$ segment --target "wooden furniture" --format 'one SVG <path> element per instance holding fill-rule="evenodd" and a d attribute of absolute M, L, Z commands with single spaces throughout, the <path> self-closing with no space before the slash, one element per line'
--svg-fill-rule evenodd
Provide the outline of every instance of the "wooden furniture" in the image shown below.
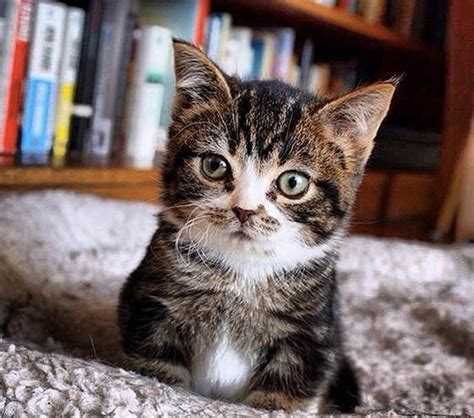
<path fill-rule="evenodd" d="M 474 2 L 470 0 L 450 1 L 450 14 L 447 37 L 447 65 L 446 92 L 442 147 L 437 192 L 438 206 L 448 199 L 448 206 L 451 188 L 457 184 L 460 188 L 460 182 L 456 182 L 456 169 L 463 157 L 463 152 L 467 149 L 466 145 L 469 134 L 474 102 Z M 444 216 L 443 212 L 438 227 L 440 239 L 451 238 L 450 230 L 443 227 Z"/>
<path fill-rule="evenodd" d="M 414 173 L 371 171 L 366 175 L 360 190 L 353 221 L 352 231 L 359 233 L 410 238 L 422 238 L 426 235 L 431 222 L 435 198 L 434 189 L 434 177 L 423 173 Z M 104 197 L 143 201 L 157 204 L 160 170 L 142 170 L 117 166 L 103 168 L 97 167 L 36 167 L 0 166 L 0 191 L 16 191 L 21 192 L 45 189 L 63 189 L 83 193 L 90 193 Z M 413 196 L 413 199 L 400 199 L 399 196 Z"/>
<path fill-rule="evenodd" d="M 450 1 L 450 16 L 448 51 L 447 114 L 443 120 L 445 94 L 444 51 L 437 47 L 404 37 L 385 27 L 368 23 L 359 17 L 336 8 L 329 8 L 307 0 L 211 0 L 211 10 L 232 12 L 235 23 L 252 26 L 285 25 L 296 28 L 297 44 L 307 37 L 315 38 L 316 61 L 346 59 L 355 56 L 371 69 L 374 78 L 383 79 L 392 75 L 405 73 L 405 78 L 396 95 L 390 117 L 391 121 L 411 128 L 441 132 L 444 124 L 445 139 L 440 172 L 418 172 L 370 171 L 365 177 L 356 206 L 353 231 L 384 236 L 398 236 L 409 238 L 429 239 L 442 196 L 446 193 L 457 152 L 463 146 L 456 141 L 459 127 L 453 126 L 465 96 L 457 82 L 468 79 L 473 67 L 472 59 L 460 55 L 471 54 L 474 43 L 472 39 L 473 20 L 472 11 L 474 4 L 472 0 Z M 123 199 L 156 201 L 158 171 L 134 169 L 112 165 L 104 168 L 69 166 L 62 168 L 9 166 L 0 164 L 0 191 L 9 190 L 23 191 L 50 188 L 59 188 Z M 462 69 L 455 69 L 456 62 L 461 63 Z"/>

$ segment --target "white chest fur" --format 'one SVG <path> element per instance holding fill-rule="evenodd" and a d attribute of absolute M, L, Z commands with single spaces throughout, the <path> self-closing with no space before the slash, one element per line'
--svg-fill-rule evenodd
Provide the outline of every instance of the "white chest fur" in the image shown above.
<path fill-rule="evenodd" d="M 230 341 L 227 333 L 223 331 L 219 335 L 214 344 L 212 344 L 200 353 L 195 356 L 192 363 L 192 386 L 194 390 L 205 396 L 216 398 L 221 398 L 231 400 L 239 400 L 244 394 L 250 380 L 254 361 L 254 356 L 248 353 L 244 353 L 237 351 L 234 344 Z"/>

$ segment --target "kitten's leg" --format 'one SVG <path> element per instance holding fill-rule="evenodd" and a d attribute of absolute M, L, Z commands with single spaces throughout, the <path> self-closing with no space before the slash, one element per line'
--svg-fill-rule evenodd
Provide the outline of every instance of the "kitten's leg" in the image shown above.
<path fill-rule="evenodd" d="M 252 391 L 243 402 L 248 405 L 259 409 L 274 410 L 283 410 L 287 412 L 302 411 L 315 414 L 321 414 L 322 398 L 318 396 L 310 398 L 302 398 L 281 392 Z"/>
<path fill-rule="evenodd" d="M 168 384 L 168 385 L 179 386 L 189 389 L 190 388 L 191 378 L 189 370 L 184 366 L 179 364 L 175 364 L 158 359 L 149 359 L 135 355 L 129 356 L 128 357 L 131 367 L 138 372 L 143 375 L 157 378 L 161 382 Z"/>
<path fill-rule="evenodd" d="M 321 412 L 321 407 L 329 382 L 330 375 L 335 371 L 337 356 L 335 352 L 330 349 L 312 350 L 302 346 L 307 343 L 302 341 L 302 345 L 294 341 L 283 343 L 269 350 L 264 364 L 259 367 L 252 379 L 251 390 L 243 402 L 253 407 L 271 410 L 283 410 L 287 412 L 304 411 L 317 414 Z"/>
<path fill-rule="evenodd" d="M 120 325 L 122 337 L 122 345 L 132 368 L 142 374 L 155 377 L 164 383 L 186 387 L 190 387 L 190 373 L 188 367 L 188 356 L 180 338 L 179 338 L 168 310 L 158 298 L 137 292 L 132 293 L 127 285 L 121 295 L 121 300 L 119 309 Z"/>

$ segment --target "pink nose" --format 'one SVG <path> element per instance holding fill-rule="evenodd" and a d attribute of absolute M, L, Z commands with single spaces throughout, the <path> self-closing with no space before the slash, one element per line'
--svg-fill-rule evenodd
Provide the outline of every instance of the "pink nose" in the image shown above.
<path fill-rule="evenodd" d="M 242 224 L 246 222 L 252 215 L 256 214 L 257 213 L 253 210 L 241 209 L 243 208 L 237 207 L 233 207 L 232 210 L 235 214 L 236 216 Z"/>

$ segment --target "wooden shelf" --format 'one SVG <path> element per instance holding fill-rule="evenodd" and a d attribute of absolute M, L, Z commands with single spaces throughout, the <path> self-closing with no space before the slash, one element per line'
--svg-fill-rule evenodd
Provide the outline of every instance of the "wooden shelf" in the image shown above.
<path fill-rule="evenodd" d="M 287 25 L 304 32 L 306 36 L 314 36 L 317 40 L 321 34 L 325 39 L 332 38 L 341 44 L 332 43 L 331 48 L 338 49 L 356 46 L 364 49 L 379 48 L 395 49 L 404 52 L 421 54 L 425 57 L 439 58 L 442 52 L 437 48 L 417 40 L 405 37 L 390 29 L 379 24 L 372 24 L 355 14 L 347 12 L 338 8 L 316 4 L 309 0 L 212 0 L 212 4 L 215 9 L 231 13 L 238 20 L 248 21 L 259 26 L 268 26 L 268 21 L 280 25 Z"/>
<path fill-rule="evenodd" d="M 95 194 L 101 196 L 129 200 L 137 200 L 151 202 L 157 202 L 159 178 L 159 170 L 142 169 L 120 166 L 94 167 L 74 166 L 57 167 L 45 166 L 0 166 L 0 191 L 27 191 L 45 189 L 64 189 L 78 192 Z"/>

